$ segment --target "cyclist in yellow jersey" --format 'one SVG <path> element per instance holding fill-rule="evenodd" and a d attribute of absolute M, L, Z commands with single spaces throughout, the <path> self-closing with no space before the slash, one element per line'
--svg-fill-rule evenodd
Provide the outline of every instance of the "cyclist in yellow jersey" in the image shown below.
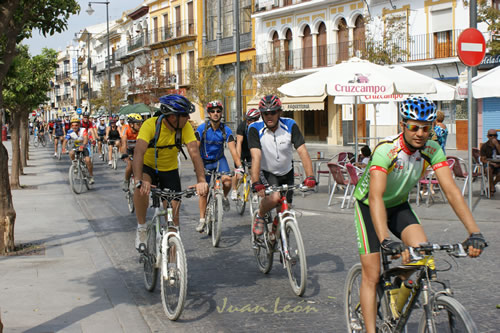
<path fill-rule="evenodd" d="M 205 178 L 204 169 L 193 128 L 188 122 L 190 113 L 194 112 L 194 106 L 188 99 L 181 95 L 173 94 L 160 97 L 160 110 L 162 114 L 160 117 L 152 117 L 143 123 L 138 135 L 132 163 L 135 184 L 138 189 L 134 193 L 134 202 L 138 224 L 135 248 L 140 249 L 140 244 L 144 244 L 146 240 L 146 213 L 149 201 L 150 186 L 154 186 L 175 191 L 181 191 L 180 176 L 179 178 L 177 156 L 182 144 L 186 146 L 194 166 L 197 179 L 196 190 L 198 195 L 205 195 L 209 189 Z M 172 204 L 174 209 L 174 224 L 178 225 L 179 202 L 174 200 Z"/>

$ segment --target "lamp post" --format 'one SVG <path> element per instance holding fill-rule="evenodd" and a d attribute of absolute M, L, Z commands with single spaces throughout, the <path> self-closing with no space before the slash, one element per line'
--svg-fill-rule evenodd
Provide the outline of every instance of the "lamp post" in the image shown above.
<path fill-rule="evenodd" d="M 85 32 L 85 33 L 75 33 L 75 40 L 78 35 L 79 34 L 81 35 L 86 34 L 87 36 L 87 60 L 88 78 L 88 110 L 91 114 L 91 67 L 90 48 L 90 35 L 92 35 L 88 32 Z"/>
<path fill-rule="evenodd" d="M 109 104 L 109 108 L 108 112 L 110 117 L 112 115 L 112 111 L 111 88 L 111 82 L 110 61 L 110 44 L 109 25 L 109 21 L 108 6 L 110 2 L 109 1 L 101 2 L 95 2 L 93 1 L 88 3 L 88 7 L 86 11 L 91 16 L 94 12 L 93 7 L 92 9 L 91 4 L 105 4 L 106 6 L 106 12 L 107 34 L 107 57 L 106 62 L 108 77 L 108 84 Z"/>

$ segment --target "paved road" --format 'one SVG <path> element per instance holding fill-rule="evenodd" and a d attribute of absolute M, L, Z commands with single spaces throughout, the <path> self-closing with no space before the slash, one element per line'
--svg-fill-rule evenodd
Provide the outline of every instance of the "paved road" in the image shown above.
<path fill-rule="evenodd" d="M 350 267 L 357 262 L 352 209 L 341 211 L 338 207 L 325 210 L 326 200 L 325 193 L 313 194 L 304 198 L 295 195 L 294 202 L 299 213 L 299 223 L 304 240 L 309 268 L 307 289 L 304 298 L 296 297 L 290 288 L 286 272 L 276 259 L 272 271 L 267 275 L 259 273 L 250 246 L 250 222 L 248 214 L 240 218 L 233 210 L 224 216 L 222 240 L 219 248 L 212 248 L 210 239 L 194 231 L 198 218 L 197 198 L 184 200 L 181 212 L 182 235 L 187 254 L 189 276 L 187 302 L 183 313 L 177 322 L 169 322 L 162 310 L 159 289 L 152 293 L 145 291 L 142 280 L 142 270 L 134 244 L 136 220 L 128 212 L 123 192 L 119 188 L 123 175 L 123 164 L 116 170 L 111 170 L 99 160 L 95 166 L 96 184 L 92 190 L 75 197 L 83 212 L 121 277 L 132 294 L 145 320 L 153 332 L 163 332 L 169 330 L 192 332 L 227 332 L 284 331 L 289 332 L 344 331 L 343 296 L 344 279 Z M 496 283 L 500 268 L 498 257 L 499 251 L 498 215 L 479 222 L 491 245 L 481 258 L 473 260 L 468 258 L 455 261 L 442 257 L 437 266 L 447 268 L 446 260 L 454 265 L 452 269 L 438 275 L 452 281 L 457 298 L 471 313 L 482 332 L 497 332 L 500 326 L 499 311 L 495 306 L 500 302 L 500 293 Z M 445 242 L 463 240 L 465 232 L 453 215 L 445 215 L 436 220 L 423 219 L 424 227 L 431 240 Z M 183 186 L 194 183 L 191 162 L 183 161 Z M 69 161 L 53 161 L 64 175 Z M 444 204 L 436 204 L 427 209 L 435 209 L 438 215 Z M 412 329 L 419 316 L 412 316 Z"/>

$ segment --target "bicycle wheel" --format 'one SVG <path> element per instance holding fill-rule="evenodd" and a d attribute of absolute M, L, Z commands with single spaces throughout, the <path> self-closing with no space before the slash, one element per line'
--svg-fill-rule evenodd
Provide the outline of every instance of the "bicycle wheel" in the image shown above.
<path fill-rule="evenodd" d="M 246 184 L 242 179 L 238 181 L 237 192 L 237 198 L 235 204 L 236 210 L 239 215 L 243 215 L 245 208 L 246 204 L 245 199 L 245 194 Z"/>
<path fill-rule="evenodd" d="M 40 138 L 40 142 L 43 147 L 46 147 L 46 141 L 45 136 L 43 136 Z"/>
<path fill-rule="evenodd" d="M 266 219 L 263 236 L 256 237 L 253 232 L 253 226 L 255 218 L 257 211 L 253 215 L 251 226 L 251 234 L 252 244 L 254 255 L 256 259 L 258 268 L 262 273 L 266 274 L 270 272 L 272 268 L 273 262 L 273 252 L 269 245 L 267 239 L 268 231 L 267 224 L 269 223 Z"/>
<path fill-rule="evenodd" d="M 33 140 L 33 144 L 35 148 L 36 146 L 36 149 L 39 145 L 39 141 L 37 136 L 35 136 Z"/>
<path fill-rule="evenodd" d="M 127 202 L 129 210 L 130 214 L 134 213 L 135 209 L 134 202 L 134 185 L 131 179 L 129 182 L 129 189 L 126 194 Z"/>
<path fill-rule="evenodd" d="M 457 300 L 449 296 L 443 295 L 437 295 L 431 302 L 432 310 L 432 316 L 431 320 L 434 332 L 455 332 L 474 333 L 478 332 L 476 325 L 468 312 Z M 427 325 L 427 319 L 425 311 L 420 320 L 418 332 L 422 333 L 429 332 Z"/>
<path fill-rule="evenodd" d="M 285 234 L 288 251 L 290 258 L 286 261 L 286 265 L 290 283 L 294 292 L 298 296 L 302 296 L 305 292 L 307 280 L 307 267 L 305 251 L 301 235 L 296 223 L 289 221 L 285 223 Z"/>
<path fill-rule="evenodd" d="M 214 194 L 210 192 L 207 201 L 207 205 L 205 217 L 206 222 L 205 227 L 205 231 L 209 237 L 212 233 L 212 228 L 214 220 Z"/>
<path fill-rule="evenodd" d="M 84 183 L 88 191 L 89 189 L 90 191 L 90 187 L 89 180 L 90 176 L 89 171 L 85 163 L 82 160 L 80 167 L 80 168 L 82 171 L 82 180 Z"/>
<path fill-rule="evenodd" d="M 117 168 L 117 153 L 118 155 L 117 148 L 115 147 L 113 147 L 112 156 L 112 168 L 116 170 Z"/>
<path fill-rule="evenodd" d="M 143 266 L 144 274 L 143 272 L 144 281 L 144 285 L 147 291 L 153 292 L 156 286 L 158 274 L 158 269 L 156 265 L 156 231 L 154 223 L 149 223 L 147 229 L 147 242 L 145 251 L 141 260 L 143 260 Z"/>
<path fill-rule="evenodd" d="M 214 207 L 213 213 L 212 228 L 212 246 L 217 247 L 219 243 L 221 235 L 223 218 L 222 199 L 222 193 L 216 193 L 213 207 Z"/>
<path fill-rule="evenodd" d="M 185 251 L 181 241 L 177 236 L 171 236 L 168 240 L 168 250 L 163 251 L 162 260 L 166 261 L 166 265 L 162 265 L 161 291 L 161 295 L 163 307 L 168 319 L 173 320 L 173 321 L 178 319 L 183 309 L 186 296 L 187 286 L 187 267 Z M 165 267 L 168 271 L 163 271 Z"/>
<path fill-rule="evenodd" d="M 73 162 L 69 169 L 69 178 L 70 184 L 72 189 L 75 194 L 79 194 L 82 192 L 83 188 L 83 179 L 82 172 L 78 164 L 74 165 Z"/>
<path fill-rule="evenodd" d="M 62 143 L 58 143 L 57 154 L 57 159 L 60 160 L 61 160 L 62 148 Z"/>

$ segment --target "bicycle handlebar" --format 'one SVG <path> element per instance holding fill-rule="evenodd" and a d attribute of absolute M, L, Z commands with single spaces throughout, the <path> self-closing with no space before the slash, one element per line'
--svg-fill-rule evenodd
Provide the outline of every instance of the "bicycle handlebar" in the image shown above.
<path fill-rule="evenodd" d="M 268 195 L 274 192 L 279 192 L 283 191 L 285 192 L 296 189 L 302 192 L 314 191 L 314 188 L 310 188 L 302 184 L 289 185 L 285 184 L 284 185 L 276 186 L 277 185 L 268 186 L 265 191 L 265 194 Z"/>
<path fill-rule="evenodd" d="M 429 255 L 437 251 L 446 251 L 450 255 L 457 257 L 466 257 L 467 255 L 466 251 L 461 243 L 452 244 L 446 243 L 448 244 L 428 243 L 422 243 L 417 247 L 412 247 L 408 246 L 407 248 L 410 254 L 410 261 L 416 261 L 424 259 L 419 252 L 425 252 L 425 254 Z M 394 255 L 385 251 L 384 251 L 384 255 Z"/>
<path fill-rule="evenodd" d="M 195 188 L 191 188 L 183 191 L 177 192 L 171 191 L 167 189 L 151 188 L 151 194 L 152 198 L 173 198 L 173 199 L 182 197 L 183 195 L 187 198 L 189 198 L 195 195 L 196 195 L 196 190 Z"/>

